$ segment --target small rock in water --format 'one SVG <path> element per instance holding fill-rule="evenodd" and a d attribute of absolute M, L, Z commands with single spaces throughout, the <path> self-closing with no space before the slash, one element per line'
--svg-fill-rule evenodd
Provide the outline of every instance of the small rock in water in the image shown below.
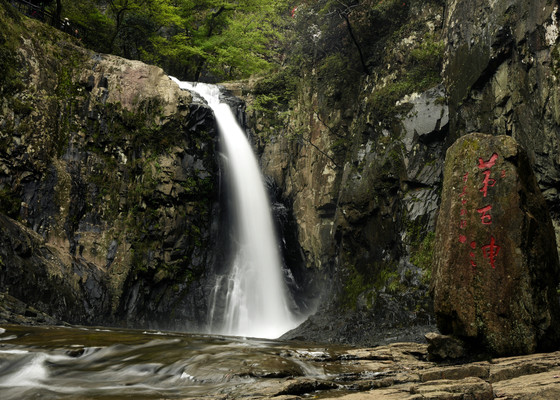
<path fill-rule="evenodd" d="M 432 285 L 438 327 L 441 333 L 456 336 L 478 350 L 494 355 L 525 354 L 557 348 L 560 342 L 560 309 L 556 290 L 560 270 L 554 232 L 549 214 L 525 151 L 510 136 L 494 136 L 476 133 L 461 137 L 447 151 L 441 204 L 436 231 Z"/>

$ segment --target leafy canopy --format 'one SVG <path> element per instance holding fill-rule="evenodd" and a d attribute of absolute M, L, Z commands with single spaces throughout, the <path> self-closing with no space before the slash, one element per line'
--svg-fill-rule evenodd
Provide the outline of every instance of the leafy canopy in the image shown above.
<path fill-rule="evenodd" d="M 266 71 L 279 57 L 278 53 L 285 28 L 290 22 L 290 0 L 87 0 L 77 1 L 63 0 L 62 17 L 68 18 L 81 28 L 79 35 L 86 45 L 98 51 L 111 53 L 160 65 L 169 73 L 183 79 L 196 80 L 218 80 L 247 77 L 252 74 Z"/>

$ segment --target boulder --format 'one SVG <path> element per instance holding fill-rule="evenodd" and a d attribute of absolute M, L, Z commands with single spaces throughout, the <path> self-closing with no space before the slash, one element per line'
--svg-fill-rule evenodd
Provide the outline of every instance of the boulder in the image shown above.
<path fill-rule="evenodd" d="M 428 346 L 429 359 L 434 360 L 453 360 L 462 358 L 466 355 L 464 345 L 462 341 L 452 336 L 439 334 L 434 332 L 428 332 L 425 336 Z"/>
<path fill-rule="evenodd" d="M 437 223 L 434 247 L 434 268 L 432 278 L 432 288 L 438 327 L 443 334 L 450 334 L 483 351 L 495 355 L 525 354 L 557 347 L 560 329 L 559 320 L 560 316 L 557 289 L 559 273 L 559 264 L 554 232 L 549 214 L 525 151 L 510 137 L 473 133 L 460 138 L 447 150 L 441 205 Z"/>

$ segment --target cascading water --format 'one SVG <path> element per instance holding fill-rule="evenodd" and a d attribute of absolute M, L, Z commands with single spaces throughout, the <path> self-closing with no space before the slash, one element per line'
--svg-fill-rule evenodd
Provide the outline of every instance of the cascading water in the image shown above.
<path fill-rule="evenodd" d="M 236 224 L 234 238 L 234 250 L 228 275 L 217 279 L 211 317 L 215 308 L 224 309 L 223 321 L 218 322 L 212 321 L 213 333 L 252 337 L 276 338 L 299 324 L 289 308 L 289 294 L 285 283 L 268 199 L 256 158 L 242 128 L 238 124 L 229 106 L 219 100 L 219 87 L 209 84 L 181 82 L 172 78 L 183 89 L 191 90 L 202 96 L 213 110 L 219 129 L 233 190 L 233 200 Z"/>

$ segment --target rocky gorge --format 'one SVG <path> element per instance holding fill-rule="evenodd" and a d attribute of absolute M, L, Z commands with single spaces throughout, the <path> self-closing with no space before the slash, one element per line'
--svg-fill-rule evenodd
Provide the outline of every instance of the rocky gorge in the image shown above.
<path fill-rule="evenodd" d="M 247 125 L 267 179 L 278 227 L 282 234 L 284 261 L 295 279 L 291 288 L 300 309 L 318 311 L 285 338 L 364 345 L 372 345 L 405 340 L 423 340 L 424 333 L 434 329 L 435 319 L 429 288 L 446 150 L 459 138 L 473 132 L 511 136 L 524 148 L 551 216 L 558 246 L 560 219 L 558 198 L 560 139 L 558 4 L 551 0 L 538 0 L 530 4 L 519 0 L 473 1 L 416 0 L 364 2 L 367 7 L 353 9 L 353 31 L 360 40 L 353 42 L 341 20 L 319 18 L 318 5 L 303 3 L 294 17 L 294 52 L 287 54 L 286 68 L 275 75 L 225 85 L 231 92 L 247 101 Z M 6 28 L 0 34 L 0 222 L 0 261 L 1 319 L 10 322 L 65 322 L 204 331 L 210 281 L 227 248 L 220 223 L 228 217 L 220 206 L 220 175 L 215 124 L 209 108 L 178 88 L 160 68 L 83 49 L 78 40 L 18 14 L 5 0 L 0 1 L 0 20 Z"/>

